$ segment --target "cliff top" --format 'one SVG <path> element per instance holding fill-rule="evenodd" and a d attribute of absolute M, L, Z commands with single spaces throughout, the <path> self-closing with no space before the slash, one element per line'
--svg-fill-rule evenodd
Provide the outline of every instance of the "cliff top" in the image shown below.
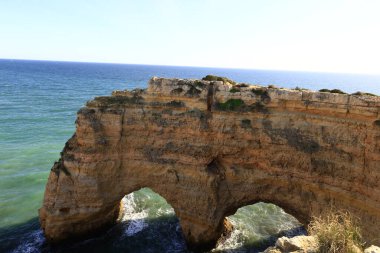
<path fill-rule="evenodd" d="M 86 104 L 90 107 L 101 107 L 113 105 L 128 104 L 144 104 L 157 105 L 159 100 L 163 103 L 170 103 L 166 105 L 179 107 L 184 106 L 203 110 L 226 111 L 253 112 L 261 112 L 266 113 L 273 109 L 288 109 L 296 111 L 307 111 L 311 113 L 343 117 L 350 115 L 353 117 L 366 117 L 379 119 L 380 115 L 380 97 L 372 94 L 365 93 L 345 94 L 338 90 L 324 91 L 314 91 L 298 88 L 293 89 L 279 88 L 272 85 L 264 86 L 242 83 L 238 83 L 223 77 L 207 76 L 201 80 L 152 77 L 149 82 L 148 89 L 137 89 L 130 91 L 114 91 L 111 97 L 98 97 Z"/>
<path fill-rule="evenodd" d="M 266 96 L 272 99 L 297 100 L 305 100 L 323 102 L 322 101 L 339 104 L 345 104 L 365 106 L 380 106 L 380 96 L 369 93 L 361 92 L 356 92 L 352 94 L 348 94 L 336 89 L 329 90 L 325 89 L 318 91 L 314 91 L 297 87 L 293 89 L 277 87 L 273 85 L 264 86 L 256 84 L 238 83 L 228 78 L 209 75 L 200 80 L 196 79 L 162 78 L 158 77 L 152 77 L 149 82 L 148 93 L 175 96 L 196 97 L 201 96 L 203 92 L 207 90 L 207 87 L 211 84 L 217 87 L 215 92 L 223 93 L 228 97 L 252 98 Z M 131 93 L 128 91 L 113 91 L 114 96 L 133 94 L 137 92 L 143 92 L 146 90 L 136 89 Z"/>

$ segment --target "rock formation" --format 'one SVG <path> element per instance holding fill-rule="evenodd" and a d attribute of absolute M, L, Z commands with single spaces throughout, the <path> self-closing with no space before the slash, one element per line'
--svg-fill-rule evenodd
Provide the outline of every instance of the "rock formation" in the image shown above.
<path fill-rule="evenodd" d="M 376 247 L 378 246 L 371 245 L 370 247 L 364 250 L 364 253 L 380 253 L 380 247 Z"/>
<path fill-rule="evenodd" d="M 292 238 L 283 237 L 279 238 L 276 242 L 275 247 L 271 247 L 265 250 L 263 253 L 285 253 L 289 252 L 296 253 L 317 253 L 319 248 L 318 241 L 315 237 L 311 236 L 296 236 Z"/>
<path fill-rule="evenodd" d="M 105 228 L 114 223 L 118 216 L 120 200 L 126 195 L 143 187 L 148 187 L 163 196 L 174 209 L 182 227 L 183 235 L 191 248 L 211 248 L 222 234 L 224 217 L 234 214 L 238 208 L 261 201 L 274 203 L 306 224 L 312 215 L 318 215 L 323 210 L 331 207 L 348 210 L 360 218 L 366 242 L 379 244 L 380 224 L 380 100 L 375 97 L 268 88 L 240 84 L 234 86 L 227 81 L 210 81 L 152 78 L 147 90 L 115 91 L 111 96 L 97 97 L 78 112 L 75 133 L 63 149 L 60 160 L 54 164 L 50 174 L 40 215 L 41 224 L 47 238 L 54 242 L 86 235 Z"/>

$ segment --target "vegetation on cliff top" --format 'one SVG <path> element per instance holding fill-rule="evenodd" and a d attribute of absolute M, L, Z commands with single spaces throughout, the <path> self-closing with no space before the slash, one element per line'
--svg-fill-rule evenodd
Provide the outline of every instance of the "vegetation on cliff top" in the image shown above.
<path fill-rule="evenodd" d="M 207 81 L 220 81 L 227 82 L 231 84 L 236 84 L 236 82 L 232 80 L 225 77 L 221 77 L 212 75 L 208 75 L 204 77 L 203 76 L 202 80 Z"/>
<path fill-rule="evenodd" d="M 202 78 L 203 81 L 218 81 L 227 82 L 233 85 L 233 86 L 230 90 L 231 93 L 239 92 L 241 87 L 249 87 L 249 85 L 245 83 L 238 83 L 226 77 L 222 77 L 213 75 L 208 75 Z M 319 92 L 333 93 L 338 94 L 349 94 L 339 89 L 320 89 Z M 365 92 L 358 91 L 356 92 L 351 94 L 351 95 L 360 96 L 377 96 L 376 94 Z M 265 88 L 263 87 L 262 89 L 258 88 L 255 88 L 251 90 L 251 91 L 257 95 L 261 95 L 260 92 L 265 92 Z M 301 91 L 309 91 L 311 90 L 304 88 L 300 87 L 296 86 L 298 87 L 293 88 L 294 90 Z M 202 88 L 206 85 L 200 81 L 196 81 L 196 86 Z M 280 88 L 274 85 L 268 85 L 267 88 L 270 89 L 278 89 Z"/>
<path fill-rule="evenodd" d="M 348 94 L 344 92 L 342 90 L 336 89 L 331 89 L 333 90 L 327 89 L 320 89 L 319 92 L 335 93 L 340 94 Z"/>
<path fill-rule="evenodd" d="M 361 96 L 378 96 L 372 93 L 362 92 L 358 91 L 354 93 L 352 93 L 352 95 Z"/>
<path fill-rule="evenodd" d="M 339 89 L 320 89 L 319 92 L 324 92 L 340 94 L 347 94 L 347 93 Z M 370 93 L 358 91 L 356 92 L 351 94 L 351 95 L 360 96 L 378 96 L 372 93 Z"/>
<path fill-rule="evenodd" d="M 240 89 L 234 87 L 232 88 L 231 88 L 229 92 L 232 93 L 240 92 Z"/>
<path fill-rule="evenodd" d="M 322 214 L 320 217 L 313 217 L 309 225 L 308 230 L 309 234 L 316 237 L 318 241 L 319 245 L 319 253 L 350 253 L 357 252 L 362 249 L 363 244 L 362 239 L 361 232 L 358 226 L 358 220 L 352 216 L 349 212 L 339 211 L 331 211 Z"/>
<path fill-rule="evenodd" d="M 267 94 L 267 91 L 265 89 L 259 88 L 254 88 L 250 91 L 256 95 L 261 96 Z"/>

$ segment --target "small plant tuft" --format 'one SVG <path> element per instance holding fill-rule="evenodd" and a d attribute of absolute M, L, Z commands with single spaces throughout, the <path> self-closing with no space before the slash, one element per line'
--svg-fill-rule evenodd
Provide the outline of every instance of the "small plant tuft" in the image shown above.
<path fill-rule="evenodd" d="M 301 91 L 309 91 L 309 89 L 304 88 L 296 86 L 294 89 L 294 90 Z"/>
<path fill-rule="evenodd" d="M 194 82 L 195 87 L 202 88 L 203 88 L 207 85 L 202 82 L 198 80 L 197 80 L 195 81 Z"/>
<path fill-rule="evenodd" d="M 245 87 L 249 87 L 249 85 L 245 83 L 240 83 L 234 86 L 240 88 Z"/>
<path fill-rule="evenodd" d="M 184 94 L 187 96 L 191 96 L 189 97 L 195 96 L 199 96 L 199 95 L 202 91 L 197 89 L 196 87 L 192 86 L 190 86 L 190 89 Z"/>
<path fill-rule="evenodd" d="M 251 120 L 247 119 L 243 119 L 242 121 L 241 119 L 241 127 L 244 128 L 250 128 L 251 126 Z"/>
<path fill-rule="evenodd" d="M 268 85 L 268 88 L 273 89 L 278 89 L 278 87 L 274 85 Z"/>
<path fill-rule="evenodd" d="M 372 93 L 362 92 L 358 91 L 356 92 L 351 94 L 351 95 L 362 96 L 378 96 Z"/>
<path fill-rule="evenodd" d="M 255 89 L 255 88 L 251 90 L 251 92 L 258 96 L 261 96 L 267 94 L 267 91 L 263 89 L 259 88 L 260 89 Z"/>
<path fill-rule="evenodd" d="M 171 94 L 177 94 L 177 95 L 182 93 L 184 90 L 180 87 L 178 88 L 177 88 L 171 91 Z"/>
<path fill-rule="evenodd" d="M 316 237 L 318 241 L 319 245 L 319 253 L 350 253 L 357 252 L 356 248 L 357 249 L 361 249 L 363 245 L 362 239 L 361 232 L 358 226 L 357 227 L 358 220 L 352 216 L 349 212 L 343 211 L 334 211 L 330 210 L 329 212 L 323 214 L 319 217 L 313 217 L 308 227 L 309 234 Z"/>
<path fill-rule="evenodd" d="M 244 106 L 245 104 L 243 100 L 239 99 L 230 99 L 223 103 L 217 103 L 216 105 L 217 109 L 224 111 L 231 111 L 236 110 Z"/>
<path fill-rule="evenodd" d="M 240 89 L 234 87 L 232 88 L 231 88 L 229 92 L 232 93 L 240 92 Z"/>
<path fill-rule="evenodd" d="M 338 89 L 331 89 L 333 90 L 327 89 L 320 89 L 319 92 L 335 93 L 338 94 L 348 94 L 343 91 Z"/>
<path fill-rule="evenodd" d="M 185 105 L 182 101 L 178 101 L 175 100 L 171 101 L 165 104 L 168 106 L 173 107 L 184 107 Z"/>

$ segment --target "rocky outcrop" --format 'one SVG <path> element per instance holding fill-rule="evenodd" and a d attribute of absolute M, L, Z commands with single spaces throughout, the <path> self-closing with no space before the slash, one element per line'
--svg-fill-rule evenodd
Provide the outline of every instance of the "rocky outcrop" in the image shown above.
<path fill-rule="evenodd" d="M 312 236 L 298 236 L 291 238 L 283 237 L 279 238 L 276 243 L 276 247 L 282 251 L 280 252 L 295 252 L 299 251 L 306 252 L 317 252 L 318 250 L 318 242 L 316 238 Z"/>
<path fill-rule="evenodd" d="M 144 187 L 148 187 L 163 196 L 174 209 L 179 219 L 185 239 L 192 248 L 211 248 L 222 234 L 224 217 L 233 214 L 240 207 L 261 201 L 274 203 L 306 224 L 312 215 L 319 215 L 324 209 L 332 207 L 348 210 L 354 215 L 360 217 L 366 242 L 379 243 L 380 209 L 380 104 L 379 98 L 304 91 L 265 88 L 256 86 L 232 85 L 227 82 L 152 78 L 148 90 L 117 91 L 111 96 L 95 98 L 77 113 L 76 132 L 63 149 L 60 160 L 54 164 L 50 174 L 40 215 L 41 224 L 47 238 L 55 242 L 88 234 L 105 228 L 117 219 L 120 201 L 125 195 Z"/>
<path fill-rule="evenodd" d="M 315 237 L 311 236 L 297 236 L 292 238 L 282 237 L 277 240 L 276 243 L 275 247 L 271 247 L 265 250 L 263 253 L 287 253 L 291 252 L 298 253 L 317 253 L 319 248 L 317 239 Z"/>
<path fill-rule="evenodd" d="M 274 247 L 270 247 L 262 253 L 316 253 L 320 252 L 319 244 L 317 238 L 313 236 L 296 236 L 292 238 L 282 237 L 277 240 Z M 364 253 L 380 253 L 380 248 L 376 246 L 372 245 L 365 249 Z M 354 253 L 363 253 L 362 249 L 355 245 L 351 245 L 349 251 L 349 252 Z"/>

